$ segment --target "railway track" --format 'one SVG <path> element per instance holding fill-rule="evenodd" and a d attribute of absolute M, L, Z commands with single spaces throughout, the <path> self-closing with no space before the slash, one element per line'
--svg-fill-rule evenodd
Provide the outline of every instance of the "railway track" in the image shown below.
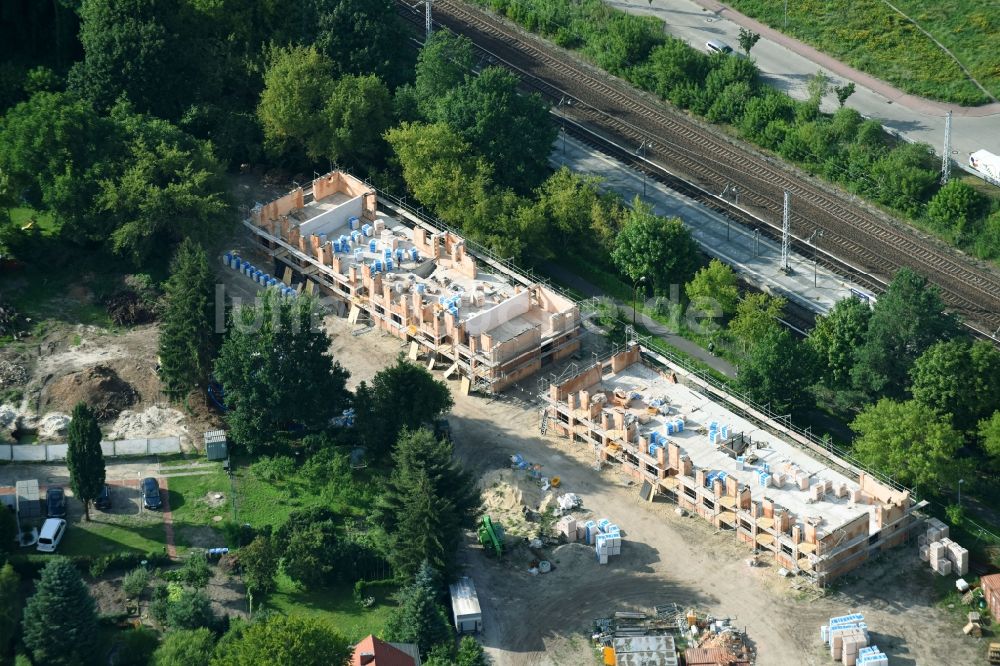
<path fill-rule="evenodd" d="M 972 264 L 972 260 L 866 208 L 848 195 L 811 182 L 810 178 L 709 128 L 535 36 L 486 11 L 452 0 L 435 0 L 435 22 L 471 39 L 484 54 L 519 74 L 525 84 L 555 102 L 572 100 L 559 106 L 560 113 L 589 128 L 611 135 L 620 143 L 645 146 L 645 160 L 665 165 L 671 175 L 707 192 L 720 192 L 733 185 L 740 189 L 741 208 L 779 233 L 784 190 L 791 194 L 791 227 L 799 242 L 821 229 L 815 245 L 828 256 L 839 257 L 874 278 L 868 282 L 885 284 L 898 269 L 906 265 L 926 276 L 939 287 L 946 305 L 959 314 L 974 331 L 989 336 L 1000 327 L 1000 278 Z M 402 16 L 422 26 L 422 19 L 408 5 L 400 4 Z"/>

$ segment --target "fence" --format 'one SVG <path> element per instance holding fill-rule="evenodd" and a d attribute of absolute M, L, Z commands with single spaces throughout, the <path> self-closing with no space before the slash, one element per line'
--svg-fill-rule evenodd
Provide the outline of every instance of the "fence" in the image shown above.
<path fill-rule="evenodd" d="M 134 456 L 181 453 L 180 441 L 178 437 L 165 437 L 163 438 L 148 438 L 107 441 L 100 442 L 104 457 Z M 45 444 L 23 445 L 1 444 L 0 449 L 0 461 L 21 462 L 49 462 L 66 460 L 68 444 Z"/>

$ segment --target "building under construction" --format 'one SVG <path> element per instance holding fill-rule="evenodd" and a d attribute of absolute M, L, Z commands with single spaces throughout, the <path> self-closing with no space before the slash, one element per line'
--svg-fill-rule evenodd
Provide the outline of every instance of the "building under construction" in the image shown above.
<path fill-rule="evenodd" d="M 763 553 L 793 573 L 804 572 L 822 584 L 860 565 L 879 552 L 904 542 L 916 520 L 912 513 L 917 506 L 907 490 L 893 488 L 822 449 L 811 440 L 786 428 L 752 406 L 707 384 L 666 359 L 636 344 L 604 361 L 549 384 L 543 396 L 547 404 L 545 418 L 548 429 L 594 448 L 597 457 L 650 484 L 653 493 L 664 496 Z"/>
<path fill-rule="evenodd" d="M 467 251 L 465 240 L 453 232 L 441 230 L 414 216 L 381 210 L 375 190 L 351 175 L 336 170 L 269 203 L 255 206 L 245 224 L 275 261 L 275 275 L 283 275 L 287 287 L 292 281 L 344 304 L 352 322 L 364 322 L 420 346 L 434 358 L 452 362 L 452 370 L 468 380 L 467 387 L 494 393 L 579 350 L 580 310 L 573 301 L 489 259 L 474 257 Z"/>

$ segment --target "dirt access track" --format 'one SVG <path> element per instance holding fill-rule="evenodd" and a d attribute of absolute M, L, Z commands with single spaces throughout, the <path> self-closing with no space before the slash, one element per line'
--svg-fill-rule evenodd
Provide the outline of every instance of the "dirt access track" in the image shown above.
<path fill-rule="evenodd" d="M 568 440 L 539 436 L 540 406 L 510 396 L 530 397 L 538 385 L 532 377 L 521 391 L 514 389 L 502 401 L 458 394 L 458 382 L 449 382 L 456 404 L 449 418 L 459 458 L 490 485 L 516 452 L 540 466 L 542 475 L 562 477 L 562 491 L 580 494 L 586 510 L 573 513 L 585 519 L 607 517 L 623 529 L 622 554 L 603 567 L 595 562 L 592 549 L 578 544 L 543 550 L 555 567 L 548 575 L 532 576 L 527 572 L 530 550 L 516 547 L 501 561 L 486 557 L 471 533 L 461 556 L 467 572 L 476 584 L 485 619 L 481 639 L 497 666 L 597 663 L 589 638 L 592 619 L 621 610 L 650 610 L 652 606 L 673 603 L 731 619 L 746 629 L 758 652 L 758 665 L 834 664 L 820 642 L 819 628 L 829 617 L 854 612 L 864 613 L 874 643 L 897 665 L 983 662 L 983 641 L 965 637 L 954 620 L 934 604 L 934 575 L 918 559 L 915 547 L 904 546 L 859 570 L 857 577 L 841 581 L 834 591 L 794 590 L 804 579 L 779 577 L 773 564 L 752 569 L 745 564 L 750 550 L 736 542 L 731 532 L 718 532 L 702 519 L 676 516 L 673 504 L 641 502 L 637 488 L 609 469 L 595 473 L 592 451 Z M 370 332 L 354 337 L 345 319 L 327 319 L 333 354 L 352 373 L 350 385 L 368 379 L 404 350 L 399 340 Z M 587 338 L 582 358 L 589 358 L 594 347 Z"/>

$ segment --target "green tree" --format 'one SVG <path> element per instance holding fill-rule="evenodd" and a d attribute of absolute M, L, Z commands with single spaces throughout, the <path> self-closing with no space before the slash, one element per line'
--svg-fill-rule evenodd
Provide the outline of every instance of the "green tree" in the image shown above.
<path fill-rule="evenodd" d="M 445 29 L 435 31 L 419 52 L 416 67 L 415 90 L 420 110 L 426 118 L 436 117 L 437 107 L 450 91 L 463 83 L 475 65 L 474 47 L 469 39 Z"/>
<path fill-rule="evenodd" d="M 807 86 L 809 97 L 809 105 L 817 109 L 819 108 L 829 88 L 829 78 L 821 69 L 809 78 Z"/>
<path fill-rule="evenodd" d="M 954 460 L 962 443 L 962 436 L 931 409 L 915 401 L 899 402 L 883 399 L 861 411 L 850 426 L 857 436 L 854 442 L 854 454 L 861 462 L 871 466 L 892 477 L 902 484 L 932 490 L 951 481 L 954 474 Z"/>
<path fill-rule="evenodd" d="M 210 666 L 258 666 L 262 664 L 294 664 L 298 666 L 346 666 L 352 653 L 352 646 L 347 640 L 330 630 L 327 625 L 315 619 L 299 616 L 285 616 L 277 614 L 268 614 L 264 618 L 232 630 L 235 640 L 222 640 L 218 645 Z"/>
<path fill-rule="evenodd" d="M 354 168 L 366 171 L 385 161 L 388 147 L 382 136 L 392 122 L 392 104 L 390 94 L 383 82 L 373 75 L 361 76 L 348 75 L 341 78 L 334 85 L 322 111 L 325 126 L 323 130 L 328 142 L 323 155 L 335 163 L 346 163 Z"/>
<path fill-rule="evenodd" d="M 454 405 L 447 384 L 437 380 L 422 366 L 410 362 L 400 355 L 395 364 L 376 373 L 370 384 L 363 382 L 357 387 L 354 403 L 356 411 L 356 431 L 369 450 L 376 455 L 389 452 L 404 428 L 415 429 L 426 423 L 431 423 Z"/>
<path fill-rule="evenodd" d="M 112 650 L 113 655 L 108 662 L 112 666 L 147 666 L 159 642 L 159 634 L 153 629 L 141 626 L 126 630 L 117 635 Z"/>
<path fill-rule="evenodd" d="M 178 572 L 178 577 L 181 582 L 195 589 L 202 589 L 207 586 L 212 576 L 212 571 L 208 564 L 206 559 L 203 554 L 197 553 L 192 553 L 186 558 L 182 567 Z"/>
<path fill-rule="evenodd" d="M 281 566 L 286 575 L 304 588 L 312 589 L 329 585 L 339 576 L 344 576 L 350 573 L 339 570 L 341 550 L 336 517 L 330 510 L 324 507 L 313 507 L 292 512 L 287 520 L 275 534 L 275 542 L 281 545 Z"/>
<path fill-rule="evenodd" d="M 868 194 L 880 202 L 893 207 L 911 216 L 915 216 L 919 211 L 923 201 L 927 199 L 938 181 L 939 160 L 927 144 L 902 143 L 873 161 L 868 170 L 867 178 L 873 185 L 868 187 Z M 859 138 L 866 136 L 866 127 L 881 134 L 883 130 L 864 124 L 859 130 Z"/>
<path fill-rule="evenodd" d="M 868 304 L 856 298 L 846 298 L 837 302 L 827 315 L 818 317 L 814 328 L 806 339 L 815 352 L 821 376 L 831 388 L 840 389 L 850 388 L 851 382 L 851 375 L 856 350 L 864 344 L 867 334 L 872 312 Z"/>
<path fill-rule="evenodd" d="M 84 56 L 70 71 L 70 87 L 101 110 L 109 109 L 122 94 L 140 110 L 171 118 L 176 117 L 191 86 L 196 84 L 191 77 L 190 45 L 184 43 L 184 30 L 180 24 L 181 4 L 178 0 L 81 0 L 79 8 L 81 22 L 79 37 Z"/>
<path fill-rule="evenodd" d="M 750 52 L 759 40 L 760 36 L 759 34 L 745 29 L 741 27 L 739 30 L 739 34 L 738 41 L 741 47 L 747 56 L 749 56 Z"/>
<path fill-rule="evenodd" d="M 26 604 L 23 617 L 23 642 L 32 654 L 35 663 L 56 666 L 75 666 L 82 663 L 89 663 L 97 650 L 99 638 L 96 607 L 77 569 L 65 558 L 57 557 L 47 563 L 36 586 L 36 591 Z"/>
<path fill-rule="evenodd" d="M 809 389 L 814 381 L 814 357 L 810 348 L 794 339 L 787 330 L 772 327 L 753 343 L 744 363 L 741 364 L 736 383 L 738 388 L 760 404 L 769 403 L 772 411 L 780 413 L 799 413 L 815 404 Z"/>
<path fill-rule="evenodd" d="M 703 267 L 696 272 L 694 277 L 685 286 L 685 291 L 688 298 L 694 305 L 704 308 L 706 304 L 716 306 L 724 314 L 730 314 L 735 313 L 739 298 L 737 283 L 737 278 L 731 267 L 716 259 L 712 259 L 707 267 Z"/>
<path fill-rule="evenodd" d="M 402 589 L 398 596 L 398 606 L 394 609 L 386 624 L 385 633 L 388 640 L 396 642 L 415 643 L 418 647 L 421 655 L 426 656 L 434 646 L 452 641 L 453 633 L 444 607 L 439 603 L 436 576 L 430 564 L 424 562 L 418 571 L 413 583 Z"/>
<path fill-rule="evenodd" d="M 652 206 L 642 201 L 637 197 L 633 202 L 632 208 L 627 212 L 612 252 L 612 258 L 616 266 L 629 280 L 636 281 L 645 276 L 655 293 L 667 293 L 672 284 L 682 284 L 692 279 L 699 262 L 699 250 L 689 231 L 678 218 L 667 218 L 654 215 Z"/>
<path fill-rule="evenodd" d="M 944 313 L 938 290 L 923 277 L 906 268 L 899 271 L 885 292 L 875 304 L 864 345 L 857 348 L 854 367 L 851 372 L 855 387 L 873 396 L 901 397 L 905 392 L 909 370 L 918 356 L 935 342 L 952 337 L 957 331 L 957 323 L 953 316 Z"/>
<path fill-rule="evenodd" d="M 509 187 L 522 194 L 526 194 L 539 185 L 550 171 L 548 161 L 558 130 L 549 117 L 548 104 L 537 94 L 523 95 L 518 92 L 518 79 L 507 70 L 497 67 L 488 67 L 477 76 L 449 92 L 436 107 L 434 120 L 446 123 L 483 158 L 491 168 L 492 180 L 502 187 Z"/>
<path fill-rule="evenodd" d="M 171 274 L 165 285 L 165 310 L 160 328 L 159 351 L 162 378 L 167 393 L 175 398 L 185 395 L 197 387 L 206 385 L 216 345 L 214 314 L 214 281 L 204 249 L 191 239 L 185 239 L 180 245 L 172 263 Z"/>
<path fill-rule="evenodd" d="M 777 297 L 764 293 L 751 293 L 744 296 L 737 305 L 735 316 L 729 324 L 729 330 L 742 343 L 744 351 L 750 349 L 754 343 L 762 339 L 770 332 L 780 329 L 779 319 L 787 301 L 782 297 Z"/>
<path fill-rule="evenodd" d="M 312 161 L 319 160 L 328 149 L 323 111 L 332 94 L 334 66 L 332 61 L 314 47 L 292 46 L 285 48 L 273 48 L 264 77 L 264 86 L 257 109 L 258 118 L 263 129 L 266 148 L 275 156 L 294 150 L 302 152 Z"/>
<path fill-rule="evenodd" d="M 454 461 L 452 444 L 445 440 L 435 440 L 430 430 L 422 429 L 415 431 L 402 431 L 393 454 L 394 468 L 377 503 L 374 518 L 381 528 L 389 559 L 397 575 L 413 575 L 425 560 L 443 571 L 453 562 L 462 527 L 471 527 L 480 501 L 471 476 Z"/>
<path fill-rule="evenodd" d="M 987 200 L 969 185 L 959 179 L 952 179 L 932 197 L 927 206 L 927 217 L 934 227 L 941 232 L 951 235 L 958 240 L 967 240 L 977 232 L 973 225 L 978 220 Z"/>
<path fill-rule="evenodd" d="M 995 470 L 1000 470 L 1000 411 L 993 413 L 990 417 L 980 421 L 978 425 L 978 442 L 981 449 L 987 457 L 991 468 Z"/>
<path fill-rule="evenodd" d="M 214 634 L 207 628 L 191 629 L 175 629 L 165 634 L 161 643 L 153 654 L 150 662 L 150 666 L 190 666 L 196 664 L 208 664 L 215 646 Z"/>
<path fill-rule="evenodd" d="M 307 23 L 291 22 L 301 31 L 303 25 L 314 25 L 316 30 L 315 39 L 308 40 L 309 27 L 302 32 L 307 44 L 311 40 L 320 52 L 330 58 L 336 67 L 338 76 L 374 74 L 394 88 L 403 82 L 414 66 L 406 48 L 402 48 L 410 36 L 403 24 L 393 0 L 311 0 L 302 7 L 302 3 L 292 3 L 288 11 L 294 14 L 306 10 Z"/>
<path fill-rule="evenodd" d="M 167 624 L 172 628 L 193 630 L 204 627 L 209 628 L 215 624 L 216 620 L 214 613 L 211 607 L 211 601 L 205 593 L 199 590 L 184 589 L 176 599 L 170 600 L 167 609 Z"/>
<path fill-rule="evenodd" d="M 602 179 L 596 176 L 579 174 L 563 166 L 550 176 L 536 191 L 536 207 L 545 221 L 546 245 L 553 250 L 566 251 L 568 239 L 579 239 L 578 244 L 580 251 L 586 250 L 594 234 L 601 236 L 598 250 L 610 247 L 608 240 L 612 237 L 619 211 L 616 207 L 617 199 L 603 194 L 600 189 Z"/>
<path fill-rule="evenodd" d="M 487 666 L 491 663 L 482 646 L 476 639 L 470 636 L 463 636 L 459 644 L 456 660 L 456 666 Z"/>
<path fill-rule="evenodd" d="M 974 429 L 978 423 L 1000 409 L 1000 352 L 989 341 L 978 341 L 971 343 L 963 339 L 938 342 L 917 358 L 910 372 L 912 380 L 911 392 L 915 400 L 944 417 L 950 417 L 950 422 L 957 430 L 966 431 Z"/>
<path fill-rule="evenodd" d="M 854 94 L 856 87 L 854 82 L 848 82 L 841 86 L 835 86 L 834 91 L 840 107 L 843 108 L 849 98 Z"/>
<path fill-rule="evenodd" d="M 132 113 L 127 106 L 117 105 L 111 114 L 123 138 L 121 168 L 114 178 L 101 179 L 94 201 L 95 216 L 101 222 L 89 228 L 87 234 L 95 240 L 110 240 L 110 249 L 138 264 L 189 237 L 205 244 L 226 232 L 230 209 L 221 164 L 216 160 L 210 143 L 197 140 L 165 121 L 152 117 Z"/>
<path fill-rule="evenodd" d="M 321 430 L 329 424 L 331 418 L 341 413 L 348 400 L 345 384 L 348 374 L 329 354 L 329 339 L 314 321 L 316 306 L 312 299 L 301 296 L 293 300 L 283 299 L 273 290 L 267 290 L 256 305 L 242 307 L 231 315 L 222 347 L 215 365 L 216 376 L 223 384 L 228 410 L 226 417 L 234 441 L 254 452 L 262 451 L 278 437 L 292 429 Z"/>
<path fill-rule="evenodd" d="M 0 655 L 3 655 L 5 661 L 9 655 L 12 644 L 17 634 L 17 629 L 21 614 L 22 601 L 19 588 L 21 580 L 9 562 L 0 567 Z"/>
<path fill-rule="evenodd" d="M 263 535 L 258 535 L 251 543 L 241 548 L 239 552 L 239 560 L 244 582 L 251 597 L 265 597 L 276 589 L 276 578 L 279 562 L 279 555 L 276 551 L 271 540 Z"/>
<path fill-rule="evenodd" d="M 86 521 L 90 520 L 89 511 L 90 503 L 98 497 L 103 490 L 106 475 L 105 464 L 101 447 L 101 433 L 95 414 L 83 401 L 74 406 L 67 432 L 67 447 L 66 463 L 69 471 L 71 484 L 74 494 L 84 507 Z"/>

